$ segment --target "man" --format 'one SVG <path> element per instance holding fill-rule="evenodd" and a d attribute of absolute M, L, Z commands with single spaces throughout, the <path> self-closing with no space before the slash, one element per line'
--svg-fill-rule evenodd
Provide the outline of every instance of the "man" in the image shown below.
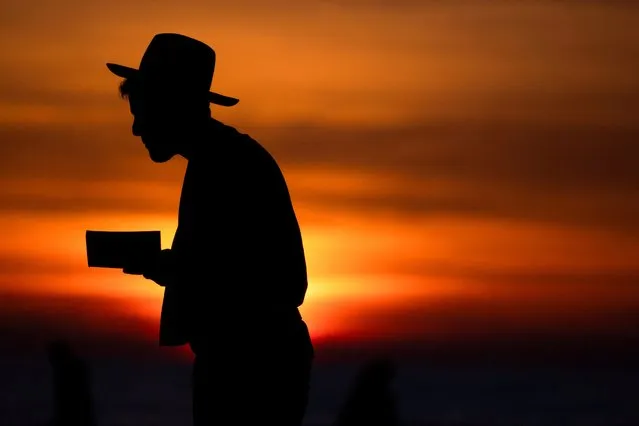
<path fill-rule="evenodd" d="M 313 349 L 307 327 L 298 310 L 304 299 L 307 288 L 306 265 L 300 230 L 284 178 L 278 165 L 268 152 L 252 138 L 212 118 L 209 104 L 233 107 L 239 100 L 209 91 L 215 69 L 216 55 L 213 49 L 201 42 L 179 34 L 158 34 L 151 40 L 138 69 L 108 63 L 108 69 L 124 79 L 120 87 L 121 94 L 128 99 L 133 117 L 132 133 L 141 138 L 153 162 L 164 163 L 179 154 L 188 161 L 180 200 L 177 230 L 170 250 L 162 250 L 146 262 L 129 265 L 123 272 L 142 275 L 165 287 L 160 326 L 160 345 L 174 346 L 188 344 L 195 355 L 193 376 L 193 413 L 195 426 L 218 424 L 254 425 L 259 424 L 300 425 L 306 408 Z"/>

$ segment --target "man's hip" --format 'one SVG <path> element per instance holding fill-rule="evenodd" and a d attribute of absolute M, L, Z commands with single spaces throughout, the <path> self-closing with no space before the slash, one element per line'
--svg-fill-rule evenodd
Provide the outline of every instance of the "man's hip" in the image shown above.
<path fill-rule="evenodd" d="M 237 339 L 229 338 L 194 347 L 195 358 L 193 372 L 193 403 L 195 426 L 218 424 L 222 417 L 230 417 L 234 424 L 257 424 L 274 423 L 284 426 L 297 426 L 301 424 L 307 406 L 311 371 L 314 355 L 311 339 L 306 324 L 300 319 L 295 328 L 274 330 L 270 338 L 268 334 L 261 331 Z"/>
<path fill-rule="evenodd" d="M 296 353 L 300 350 L 314 352 L 308 328 L 297 308 L 273 311 L 244 309 L 240 312 L 234 313 L 228 313 L 219 317 L 209 316 L 205 319 L 195 320 L 190 328 L 189 343 L 194 353 L 203 355 L 223 357 L 227 354 L 232 357 L 242 356 L 244 353 L 253 354 L 258 351 L 261 357 L 268 356 L 266 348 L 271 347 L 276 348 L 280 351 L 291 351 Z"/>

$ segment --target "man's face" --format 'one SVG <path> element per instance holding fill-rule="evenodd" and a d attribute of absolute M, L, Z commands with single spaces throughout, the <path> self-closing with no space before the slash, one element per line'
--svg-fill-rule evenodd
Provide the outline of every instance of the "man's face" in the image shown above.
<path fill-rule="evenodd" d="M 158 96 L 150 95 L 139 93 L 131 93 L 128 97 L 131 112 L 133 116 L 132 134 L 140 137 L 148 152 L 153 162 L 162 163 L 167 161 L 177 154 L 180 140 L 179 132 L 181 127 L 179 118 L 175 111 L 175 105 L 171 105 L 169 101 Z"/>

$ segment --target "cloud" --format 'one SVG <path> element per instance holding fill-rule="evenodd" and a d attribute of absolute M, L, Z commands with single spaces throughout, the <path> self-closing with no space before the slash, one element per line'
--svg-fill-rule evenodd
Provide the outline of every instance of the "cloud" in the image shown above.
<path fill-rule="evenodd" d="M 366 311 L 350 306 L 343 318 L 345 331 L 328 339 L 317 353 L 322 360 L 342 360 L 369 356 L 373 353 L 389 355 L 404 362 L 415 361 L 419 363 L 453 364 L 540 365 L 574 366 L 579 365 L 620 365 L 634 362 L 639 354 L 637 327 L 639 320 L 634 306 L 581 307 L 565 305 L 559 312 L 552 307 L 552 301 L 535 300 L 532 304 L 524 298 L 504 300 L 494 293 L 484 298 L 458 296 L 427 301 L 416 300 L 412 305 L 396 309 L 387 307 Z M 335 309 L 343 308 L 338 304 Z"/>
<path fill-rule="evenodd" d="M 0 59 L 4 72 L 0 82 L 0 107 L 4 123 L 0 125 L 0 209 L 15 211 L 63 212 L 88 210 L 156 212 L 173 210 L 185 166 L 181 161 L 159 166 L 149 162 L 142 146 L 131 136 L 124 104 L 118 104 L 115 83 L 102 64 L 108 56 L 136 63 L 152 32 L 172 21 L 208 37 L 233 53 L 228 58 L 236 86 L 249 106 L 231 114 L 280 159 L 286 172 L 311 167 L 330 173 L 364 173 L 387 183 L 385 191 L 344 190 L 338 187 L 306 188 L 290 177 L 295 203 L 356 211 L 361 213 L 382 211 L 409 218 L 451 215 L 602 227 L 623 232 L 637 231 L 639 169 L 635 166 L 637 155 L 639 92 L 636 75 L 639 40 L 631 2 L 495 2 L 480 7 L 473 1 L 434 2 L 370 0 L 332 0 L 343 7 L 334 8 L 321 1 L 262 3 L 252 0 L 229 3 L 159 1 L 140 26 L 139 18 L 151 2 L 86 3 L 39 1 L 28 3 L 14 1 L 4 4 L 2 19 L 14 22 L 2 31 L 22 30 L 0 43 L 9 54 Z M 250 129 L 249 124 L 265 117 L 287 123 L 305 119 L 315 126 Z M 218 16 L 221 22 L 216 36 L 208 29 Z M 270 55 L 278 52 L 291 60 L 273 60 Z M 87 122 L 102 117 L 107 126 Z M 252 72 L 261 63 L 259 76 Z"/>
<path fill-rule="evenodd" d="M 506 0 L 494 0 L 489 4 L 478 4 L 473 0 L 447 0 L 445 1 L 437 0 L 338 0 L 309 0 L 308 3 L 312 3 L 316 1 L 348 7 L 366 8 L 377 7 L 384 8 L 415 7 L 432 9 L 449 8 L 457 8 L 461 7 L 466 8 L 480 9 L 486 7 L 513 7 L 513 2 Z M 600 7 L 629 6 L 636 6 L 634 0 L 614 0 L 606 2 L 602 6 L 598 0 L 564 0 L 562 4 L 588 5 L 592 5 Z M 537 0 L 529 2 L 523 1 L 514 5 L 514 7 L 538 6 L 545 7 L 557 7 L 557 2 L 550 0 Z"/>
<path fill-rule="evenodd" d="M 157 335 L 158 325 L 155 321 L 136 315 L 135 311 L 130 310 L 131 303 L 125 299 L 83 296 L 57 296 L 2 294 L 0 305 L 0 347 L 4 355 L 31 353 L 42 353 L 47 343 L 54 339 L 62 338 L 67 339 L 82 352 L 101 355 L 116 354 L 125 354 L 129 356 L 144 354 L 152 354 L 157 347 Z"/>
<path fill-rule="evenodd" d="M 36 258 L 32 256 L 28 256 L 23 253 L 10 253 L 6 252 L 0 253 L 0 276 L 5 280 L 10 280 L 18 274 L 23 276 L 31 273 L 35 273 L 49 276 L 54 275 L 69 275 L 70 273 L 77 272 L 77 265 L 71 264 L 40 256 Z"/>
<path fill-rule="evenodd" d="M 590 125 L 545 125 L 488 122 L 459 122 L 365 128 L 352 126 L 257 128 L 239 128 L 253 136 L 267 147 L 281 163 L 296 203 L 362 212 L 385 211 L 402 216 L 423 217 L 446 214 L 469 217 L 496 218 L 600 227 L 612 230 L 637 231 L 639 172 L 635 160 L 639 155 L 639 128 Z M 108 211 L 129 210 L 142 212 L 175 210 L 186 163 L 177 161 L 162 165 L 152 164 L 140 143 L 129 134 L 128 124 L 107 126 L 0 126 L 0 139 L 6 141 L 0 148 L 0 176 L 4 182 L 0 195 L 4 210 L 73 211 L 91 209 Z M 374 176 L 377 180 L 348 190 L 338 181 L 330 185 L 304 186 L 304 170 L 329 176 Z"/>
<path fill-rule="evenodd" d="M 104 93 L 86 90 L 86 91 L 76 89 L 72 87 L 43 87 L 42 81 L 38 82 L 32 81 L 25 81 L 24 76 L 17 73 L 11 75 L 5 75 L 2 81 L 0 79 L 0 100 L 4 103 L 14 106 L 25 105 L 51 106 L 61 108 L 66 108 L 78 111 L 84 108 L 99 108 L 100 104 L 114 99 L 118 96 L 116 84 L 111 93 Z"/>
<path fill-rule="evenodd" d="M 4 141 L 0 149 L 0 164 L 2 168 L 0 175 L 3 179 L 10 179 L 91 180 L 135 180 L 171 181 L 183 172 L 184 163 L 177 161 L 160 167 L 148 160 L 147 154 L 139 139 L 133 137 L 130 132 L 130 123 L 113 124 L 106 126 L 93 126 L 80 123 L 61 125 L 0 125 L 0 140 Z"/>
<path fill-rule="evenodd" d="M 355 358 L 359 360 L 383 353 L 405 362 L 457 363 L 550 364 L 602 363 L 609 366 L 613 362 L 633 362 L 639 354 L 636 331 L 639 320 L 635 309 L 597 310 L 588 315 L 575 311 L 560 320 L 554 315 L 529 316 L 529 306 L 519 306 L 516 301 L 508 303 L 498 299 L 477 299 L 458 297 L 396 309 L 391 307 L 365 312 L 351 308 L 350 315 L 359 322 L 365 314 L 367 328 L 357 332 L 338 335 L 315 339 L 318 361 L 336 360 L 342 362 Z M 93 356 L 160 357 L 164 351 L 157 347 L 158 318 L 140 317 L 130 306 L 131 300 L 101 297 L 81 297 L 2 294 L 0 300 L 0 348 L 4 355 L 42 354 L 47 343 L 55 338 L 67 338 L 81 353 Z M 334 309 L 343 308 L 338 301 Z"/>
<path fill-rule="evenodd" d="M 366 130 L 336 129 L 296 129 L 271 135 L 264 131 L 264 140 L 284 165 L 376 173 L 396 185 L 395 191 L 390 190 L 344 193 L 327 191 L 311 193 L 300 190 L 294 193 L 301 199 L 309 199 L 337 206 L 346 206 L 362 211 L 379 209 L 417 216 L 448 214 L 467 216 L 501 218 L 634 229 L 639 206 L 636 197 L 636 189 L 639 185 L 639 171 L 634 160 L 639 153 L 635 140 L 639 135 L 639 129 L 590 126 L 554 126 L 496 123 L 451 123 L 447 125 Z M 295 192 L 295 181 L 291 181 L 291 186 Z"/>
<path fill-rule="evenodd" d="M 176 177 L 175 181 L 168 183 L 160 182 L 95 180 L 87 182 L 68 180 L 48 181 L 44 179 L 36 180 L 21 180 L 5 181 L 4 189 L 0 189 L 0 198 L 3 204 L 1 209 L 5 212 L 28 212 L 32 214 L 55 215 L 61 215 L 73 213 L 115 213 L 172 214 L 177 211 L 181 187 L 181 177 Z"/>
<path fill-rule="evenodd" d="M 362 129 L 352 128 L 299 128 L 270 133 L 263 132 L 264 140 L 282 161 L 298 165 L 316 166 L 321 165 L 388 172 L 414 178 L 436 178 L 478 182 L 539 192 L 562 192 L 609 190 L 627 191 L 634 188 L 639 176 L 633 160 L 639 152 L 635 141 L 639 133 L 639 128 L 625 128 L 582 125 L 551 125 L 522 123 L 492 122 L 488 120 L 482 123 L 468 122 L 435 123 L 412 126 Z"/>

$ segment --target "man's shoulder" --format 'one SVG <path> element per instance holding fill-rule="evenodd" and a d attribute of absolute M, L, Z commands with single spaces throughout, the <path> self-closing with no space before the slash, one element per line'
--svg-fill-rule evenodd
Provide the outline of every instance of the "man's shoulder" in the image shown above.
<path fill-rule="evenodd" d="M 255 141 L 251 136 L 245 133 L 241 132 L 235 127 L 231 125 L 222 122 L 211 117 L 210 122 L 210 127 L 211 131 L 210 134 L 211 138 L 219 140 L 230 139 L 247 139 Z"/>
<path fill-rule="evenodd" d="M 237 165 L 242 165 L 255 171 L 269 171 L 279 170 L 279 167 L 273 155 L 256 139 L 252 136 L 239 130 L 236 127 L 214 120 L 215 131 L 212 137 L 217 140 L 211 141 L 215 144 L 220 143 L 224 149 L 220 150 L 228 157 L 225 159 Z"/>
<path fill-rule="evenodd" d="M 212 145 L 218 148 L 222 148 L 224 152 L 231 153 L 241 148 L 246 149 L 255 148 L 256 145 L 260 145 L 255 139 L 248 134 L 239 131 L 236 127 L 226 124 L 214 119 L 211 119 L 211 130 L 210 137 Z"/>

